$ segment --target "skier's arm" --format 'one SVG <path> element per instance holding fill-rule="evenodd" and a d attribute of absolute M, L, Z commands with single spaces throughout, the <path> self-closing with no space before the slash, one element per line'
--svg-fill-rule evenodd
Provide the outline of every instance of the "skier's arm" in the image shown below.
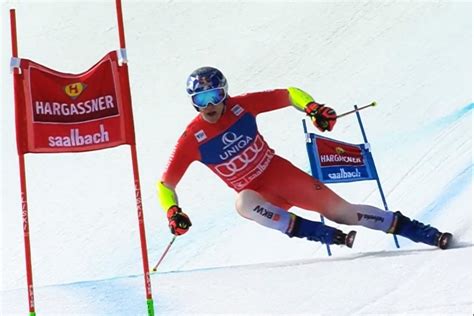
<path fill-rule="evenodd" d="M 199 153 L 196 142 L 192 138 L 193 133 L 187 129 L 181 136 L 177 142 L 169 159 L 168 164 L 160 180 L 157 184 L 158 197 L 160 204 L 165 212 L 173 205 L 178 205 L 178 198 L 175 189 L 189 166 L 192 162 L 199 159 Z"/>
<path fill-rule="evenodd" d="M 271 90 L 249 93 L 235 97 L 234 98 L 236 104 L 242 105 L 250 112 L 257 117 L 258 114 L 267 112 L 290 106 L 291 105 L 288 98 L 288 93 L 287 89 L 275 89 Z"/>
<path fill-rule="evenodd" d="M 177 235 L 181 235 L 186 233 L 192 225 L 192 224 L 189 218 L 181 209 L 178 205 L 178 200 L 176 192 L 173 186 L 168 185 L 160 180 L 157 184 L 158 195 L 160 203 L 163 209 L 166 210 L 167 216 L 169 223 L 169 227 L 172 234 Z"/>
<path fill-rule="evenodd" d="M 316 103 L 310 94 L 298 88 L 291 87 L 287 89 L 278 89 L 252 93 L 240 96 L 242 104 L 246 104 L 249 100 L 247 109 L 255 115 L 266 112 L 286 107 L 292 105 L 299 110 L 305 112 L 311 119 L 314 125 L 321 131 L 331 131 L 335 124 L 337 118 L 334 110 L 322 104 Z"/>
<path fill-rule="evenodd" d="M 331 108 L 319 103 L 315 102 L 311 95 L 300 89 L 292 87 L 288 88 L 289 99 L 292 105 L 299 110 L 305 112 L 311 119 L 313 123 L 319 130 L 323 132 L 332 130 L 336 122 L 337 117 L 335 111 Z"/>
<path fill-rule="evenodd" d="M 175 189 L 175 187 L 168 184 L 162 181 L 158 181 L 157 185 L 157 189 L 159 202 L 163 210 L 168 211 L 172 206 L 176 205 L 180 205 L 178 203 L 178 198 Z"/>
<path fill-rule="evenodd" d="M 191 163 L 197 159 L 197 152 L 187 136 L 186 131 L 181 137 L 176 146 L 170 159 L 168 166 L 161 179 L 157 184 L 158 199 L 163 210 L 167 213 L 167 217 L 169 221 L 169 226 L 172 233 L 176 235 L 180 235 L 186 233 L 192 224 L 187 215 L 180 209 L 178 202 L 178 197 L 175 188 Z"/>
<path fill-rule="evenodd" d="M 312 103 L 316 103 L 311 95 L 304 91 L 298 88 L 292 87 L 291 87 L 287 89 L 288 91 L 289 99 L 291 104 L 297 109 L 303 112 L 305 112 L 306 109 L 308 105 Z"/>

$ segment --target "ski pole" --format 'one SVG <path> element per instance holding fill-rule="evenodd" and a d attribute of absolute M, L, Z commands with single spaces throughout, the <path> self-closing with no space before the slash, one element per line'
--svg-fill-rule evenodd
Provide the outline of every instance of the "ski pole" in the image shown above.
<path fill-rule="evenodd" d="M 172 239 L 168 245 L 164 252 L 157 263 L 153 268 L 152 271 L 155 272 L 157 271 L 157 268 L 164 258 L 168 252 L 170 248 L 174 242 L 177 236 L 175 234 Z"/>
<path fill-rule="evenodd" d="M 357 109 L 349 111 L 339 115 L 337 115 L 337 118 L 340 118 L 345 116 L 359 111 L 365 109 L 369 107 L 373 107 L 377 105 L 377 104 L 374 100 L 373 102 L 367 105 L 361 107 Z"/>

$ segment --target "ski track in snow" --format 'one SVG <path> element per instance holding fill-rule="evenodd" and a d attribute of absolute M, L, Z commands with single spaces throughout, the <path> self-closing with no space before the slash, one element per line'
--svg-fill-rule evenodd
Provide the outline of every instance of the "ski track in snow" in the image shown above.
<path fill-rule="evenodd" d="M 420 213 L 420 220 L 424 221 L 429 223 L 439 212 L 448 207 L 449 203 L 455 199 L 460 194 L 472 186 L 472 162 L 454 176 L 452 178 L 450 182 L 446 184 L 441 195 L 440 195 Z M 425 127 L 414 132 L 422 138 L 427 136 L 425 134 L 448 130 L 448 134 L 452 130 L 452 126 L 468 115 L 472 115 L 472 110 L 474 107 L 474 103 L 471 103 L 463 108 L 436 120 Z"/>
<path fill-rule="evenodd" d="M 369 252 L 363 252 L 341 256 L 336 256 L 299 260 L 292 260 L 277 262 L 266 262 L 255 264 L 250 264 L 208 267 L 204 268 L 188 269 L 160 272 L 150 272 L 150 275 L 157 278 L 164 275 L 187 274 L 195 272 L 207 272 L 229 270 L 235 271 L 238 270 L 260 270 L 268 268 L 286 268 L 323 263 L 351 261 L 370 260 L 380 258 L 407 256 L 416 256 L 428 252 L 437 252 L 442 250 L 430 247 L 431 248 L 413 249 L 406 249 L 388 250 Z M 136 274 L 132 275 L 103 279 L 50 285 L 38 287 L 38 289 L 49 289 L 57 286 L 64 287 L 74 287 L 85 288 L 89 287 L 93 289 L 102 285 L 100 283 L 118 281 L 128 279 L 142 278 L 144 274 Z M 447 252 L 456 251 L 457 249 L 472 248 L 474 244 L 468 243 L 459 243 L 449 249 L 442 252 Z M 6 293 L 22 290 L 24 289 L 13 289 L 4 291 Z"/>
<path fill-rule="evenodd" d="M 274 262 L 257 264 L 195 269 L 184 271 L 158 272 L 151 275 L 152 281 L 154 285 L 167 284 L 169 291 L 176 292 L 176 288 L 170 287 L 169 281 L 180 280 L 195 277 L 199 284 L 208 277 L 212 285 L 208 290 L 215 294 L 216 288 L 213 282 L 218 275 L 240 276 L 244 278 L 261 273 L 278 275 L 282 273 L 290 273 L 299 269 L 314 270 L 316 274 L 314 279 L 317 283 L 319 273 L 322 273 L 332 265 L 350 262 L 356 267 L 354 271 L 369 264 L 374 266 L 386 264 L 388 259 L 410 256 L 415 262 L 423 259 L 426 253 L 431 253 L 440 258 L 447 254 L 459 252 L 472 251 L 472 244 L 465 244 L 449 250 L 443 251 L 431 248 L 359 253 L 338 257 L 316 258 L 307 260 Z M 140 306 L 130 307 L 117 305 L 112 302 L 142 301 L 141 292 L 137 291 L 142 281 L 143 275 L 131 275 L 126 277 L 62 284 L 37 288 L 36 295 L 43 300 L 58 300 L 62 302 L 57 308 L 48 308 L 49 313 L 61 314 L 79 309 L 83 310 L 84 315 L 94 310 L 103 315 L 114 309 L 117 314 L 124 315 L 139 313 Z M 373 295 L 370 301 L 362 304 L 355 302 L 349 302 L 351 314 L 362 314 L 371 313 L 375 310 L 380 310 L 380 301 L 384 301 L 388 297 L 407 286 L 405 283 L 392 282 Z M 400 312 L 427 312 L 431 310 L 462 309 L 461 305 L 453 306 L 441 299 L 440 302 L 424 306 L 420 306 L 416 309 L 407 309 L 403 307 L 399 307 Z M 160 293 L 155 302 L 158 311 L 166 311 L 172 314 L 179 314 L 179 310 L 169 304 L 169 293 Z M 3 295 L 7 298 L 23 294 L 23 289 L 4 291 Z M 223 313 L 222 304 L 218 304 L 216 312 Z M 74 310 L 68 307 L 67 301 L 74 302 Z M 249 294 L 240 293 L 240 301 Z M 419 279 L 414 275 L 410 275 L 411 280 Z M 226 288 L 222 282 L 217 288 Z M 310 303 L 303 299 L 303 305 Z M 200 297 L 206 296 L 204 294 L 195 294 Z M 425 273 L 421 270 L 414 273 Z M 197 291 L 197 288 L 188 290 Z M 470 304 L 466 301 L 465 306 Z M 77 302 L 82 302 L 79 306 Z"/>
<path fill-rule="evenodd" d="M 421 212 L 422 216 L 420 219 L 429 223 L 433 217 L 437 215 L 440 211 L 448 209 L 449 203 L 465 190 L 469 189 L 472 184 L 472 164 L 471 164 L 454 177 L 446 186 L 446 188 L 442 194 Z"/>
<path fill-rule="evenodd" d="M 436 133 L 447 130 L 449 134 L 449 127 L 469 115 L 472 115 L 472 111 L 474 107 L 474 103 L 470 103 L 462 108 L 454 111 L 432 121 L 427 122 L 423 122 L 423 124 L 416 124 L 416 128 L 412 129 L 400 130 L 388 134 L 378 138 L 377 135 L 369 135 L 372 141 L 373 142 L 377 141 L 378 147 L 373 149 L 379 152 L 383 152 L 390 148 L 395 148 L 413 145 L 415 143 L 423 139 L 431 137 Z M 401 137 L 403 141 L 399 141 Z M 416 137 L 412 136 L 416 134 Z"/>

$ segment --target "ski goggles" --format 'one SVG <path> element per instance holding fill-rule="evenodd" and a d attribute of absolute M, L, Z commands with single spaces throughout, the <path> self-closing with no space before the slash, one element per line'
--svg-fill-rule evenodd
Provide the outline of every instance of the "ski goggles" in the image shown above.
<path fill-rule="evenodd" d="M 192 94 L 191 97 L 193 105 L 199 109 L 203 109 L 205 108 L 210 104 L 217 105 L 222 102 L 224 101 L 227 96 L 226 92 L 224 88 L 214 88 L 216 89 L 212 89 L 199 92 Z"/>

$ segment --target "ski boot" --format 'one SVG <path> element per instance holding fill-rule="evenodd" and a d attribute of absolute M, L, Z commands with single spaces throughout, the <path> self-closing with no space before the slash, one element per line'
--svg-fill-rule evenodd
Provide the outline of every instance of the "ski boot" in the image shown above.
<path fill-rule="evenodd" d="M 445 249 L 449 248 L 452 242 L 453 235 L 446 232 L 442 233 L 437 229 L 428 225 L 422 223 L 404 216 L 401 212 L 398 211 L 394 213 L 394 225 L 393 234 L 400 235 L 409 239 L 415 242 L 421 242 L 430 245 L 435 246 L 441 249 Z"/>
<path fill-rule="evenodd" d="M 316 222 L 305 219 L 295 215 L 294 216 L 294 222 L 289 232 L 286 234 L 291 237 L 305 238 L 312 241 L 318 241 L 322 243 L 327 244 L 344 245 L 350 248 L 352 248 L 356 235 L 356 231 L 351 231 L 347 234 L 338 229 L 331 227 L 326 225 L 321 222 Z"/>

